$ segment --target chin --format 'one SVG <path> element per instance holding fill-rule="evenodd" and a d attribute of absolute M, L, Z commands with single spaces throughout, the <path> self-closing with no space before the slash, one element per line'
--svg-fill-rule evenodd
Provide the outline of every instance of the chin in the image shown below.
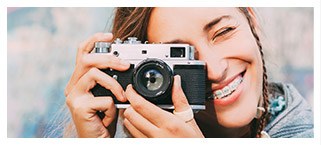
<path fill-rule="evenodd" d="M 237 128 L 245 126 L 249 124 L 253 120 L 256 113 L 256 109 L 255 111 L 239 111 L 233 112 L 227 113 L 229 112 L 222 113 L 218 113 L 217 115 L 218 123 L 222 126 L 226 127 L 227 128 Z M 243 113 L 240 113 L 241 112 Z M 240 116 L 241 115 L 243 116 Z"/>

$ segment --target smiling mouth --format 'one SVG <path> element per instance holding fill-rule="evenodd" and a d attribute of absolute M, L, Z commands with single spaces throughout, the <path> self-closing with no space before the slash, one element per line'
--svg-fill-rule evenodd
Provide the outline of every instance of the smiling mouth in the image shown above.
<path fill-rule="evenodd" d="M 238 87 L 242 82 L 243 81 L 243 77 L 245 73 L 245 71 L 244 71 L 237 76 L 229 83 L 225 86 L 220 89 L 212 90 L 210 94 L 209 93 L 210 97 L 208 97 L 216 100 L 225 98 L 231 95 Z"/>
<path fill-rule="evenodd" d="M 233 93 L 236 89 L 241 83 L 243 81 L 243 77 L 240 75 L 238 76 L 230 83 L 226 86 L 224 88 L 213 91 L 214 93 L 213 92 L 214 99 L 221 99 L 226 97 Z"/>

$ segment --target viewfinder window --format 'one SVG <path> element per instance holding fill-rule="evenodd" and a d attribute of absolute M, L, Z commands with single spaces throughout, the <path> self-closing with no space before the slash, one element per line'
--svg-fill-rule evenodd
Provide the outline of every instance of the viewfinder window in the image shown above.
<path fill-rule="evenodd" d="M 184 58 L 185 56 L 185 49 L 187 48 L 183 47 L 171 47 L 170 50 L 170 57 L 175 58 Z"/>

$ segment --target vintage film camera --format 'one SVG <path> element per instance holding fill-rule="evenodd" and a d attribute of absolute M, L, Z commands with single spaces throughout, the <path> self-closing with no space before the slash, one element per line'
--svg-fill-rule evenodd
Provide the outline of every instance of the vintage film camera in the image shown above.
<path fill-rule="evenodd" d="M 173 82 L 174 81 L 173 76 L 177 74 L 181 76 L 181 85 L 183 90 L 192 109 L 197 110 L 201 110 L 205 109 L 206 87 L 206 67 L 204 61 L 194 60 L 194 47 L 187 44 L 149 44 L 145 43 L 143 44 L 134 37 L 129 37 L 127 41 L 122 42 L 120 39 L 116 39 L 114 43 L 100 42 L 95 42 L 95 53 L 110 53 L 122 59 L 128 60 L 131 64 L 130 68 L 126 71 L 118 71 L 110 69 L 101 70 L 118 81 L 125 91 L 128 84 L 132 84 L 134 89 L 142 96 L 149 101 L 164 109 L 174 109 L 171 97 Z M 111 92 L 98 84 L 91 90 L 95 97 L 104 96 L 112 96 L 115 104 L 117 108 L 125 108 L 129 106 L 129 102 L 119 102 Z"/>

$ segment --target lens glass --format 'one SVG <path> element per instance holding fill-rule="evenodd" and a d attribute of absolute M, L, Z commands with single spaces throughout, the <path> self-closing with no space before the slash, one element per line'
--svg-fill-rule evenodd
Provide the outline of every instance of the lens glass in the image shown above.
<path fill-rule="evenodd" d="M 169 66 L 163 61 L 159 59 L 153 58 L 147 58 L 140 63 L 138 64 L 133 73 L 132 81 L 133 87 L 137 92 L 139 94 L 148 100 L 153 102 L 162 101 L 163 101 L 169 97 L 170 97 L 171 89 L 173 81 L 173 72 Z"/>
<path fill-rule="evenodd" d="M 163 84 L 164 79 L 162 74 L 157 70 L 155 69 L 150 69 L 152 70 L 147 70 L 144 74 L 143 78 L 143 82 L 142 83 L 144 87 L 151 91 L 158 90 Z"/>

